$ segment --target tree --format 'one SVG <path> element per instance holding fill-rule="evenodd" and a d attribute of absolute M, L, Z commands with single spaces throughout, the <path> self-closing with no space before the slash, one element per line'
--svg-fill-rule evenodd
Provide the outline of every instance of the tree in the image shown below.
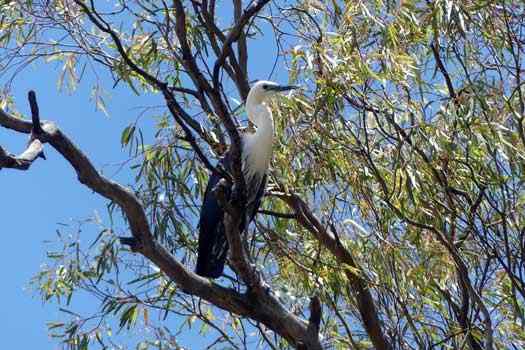
<path fill-rule="evenodd" d="M 137 180 L 129 189 L 101 175 L 72 140 L 50 121 L 40 121 L 35 96 L 30 95 L 33 123 L 0 110 L 0 126 L 33 136 L 27 150 L 17 157 L 0 148 L 0 168 L 28 169 L 48 143 L 74 167 L 80 183 L 108 199 L 111 215 L 123 218 L 130 234 L 120 241 L 110 224 L 89 248 L 67 240 L 61 253 L 53 255 L 59 268 L 42 270 L 35 280 L 44 299 L 56 297 L 66 304 L 80 290 L 86 290 L 101 301 L 93 316 L 50 325 L 71 348 L 106 347 L 111 341 L 98 321 L 116 319 L 121 328 L 141 327 L 140 320 L 157 330 L 157 348 L 177 348 L 176 338 L 164 324 L 149 324 L 150 312 L 188 317 L 187 328 L 198 319 L 203 333 L 209 332 L 211 346 L 241 348 L 256 346 L 273 348 L 480 349 L 521 348 L 525 345 L 524 213 L 525 105 L 522 86 L 525 42 L 525 7 L 520 1 L 405 1 L 305 2 L 268 1 L 220 3 L 206 0 L 140 1 L 105 3 L 51 0 L 1 3 L 0 62 L 4 70 L 42 59 L 63 61 L 65 77 L 71 89 L 79 79 L 76 72 L 84 67 L 106 68 L 117 84 L 125 84 L 136 93 L 152 92 L 163 97 L 165 114 L 158 126 L 157 139 L 149 143 L 141 138 L 140 125 L 133 123 L 121 133 L 122 144 L 132 151 Z M 228 276 L 213 282 L 192 274 L 196 248 L 196 217 L 208 172 L 218 171 L 215 160 L 229 146 L 239 160 L 238 124 L 243 115 L 230 102 L 231 98 L 245 100 L 252 77 L 248 71 L 251 44 L 263 37 L 272 37 L 279 52 L 278 68 L 287 69 L 290 82 L 302 84 L 304 91 L 274 103 L 278 133 L 269 185 L 258 220 L 243 242 L 236 222 L 244 197 L 240 167 L 225 176 L 241 190 L 233 199 L 225 197 L 227 234 L 231 249 Z M 139 349 L 154 347 L 150 339 L 140 339 Z"/>

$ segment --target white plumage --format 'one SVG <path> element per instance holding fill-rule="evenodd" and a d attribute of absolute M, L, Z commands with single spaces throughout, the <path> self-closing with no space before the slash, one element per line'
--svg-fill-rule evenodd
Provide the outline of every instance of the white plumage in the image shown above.
<path fill-rule="evenodd" d="M 254 133 L 245 133 L 242 137 L 243 171 L 246 183 L 250 183 L 257 188 L 268 169 L 271 161 L 272 153 L 274 130 L 274 123 L 272 113 L 270 109 L 266 103 L 266 99 L 273 93 L 267 87 L 277 86 L 277 84 L 265 81 L 259 82 L 251 89 L 246 102 L 246 110 L 249 120 L 256 128 Z"/>
<path fill-rule="evenodd" d="M 246 101 L 246 110 L 249 120 L 255 127 L 255 132 L 247 132 L 242 134 L 241 141 L 242 168 L 246 186 L 247 202 L 242 215 L 240 230 L 244 231 L 254 217 L 261 202 L 266 182 L 266 175 L 271 161 L 274 130 L 274 124 L 271 111 L 266 102 L 269 97 L 279 92 L 293 89 L 295 86 L 280 86 L 275 83 L 267 81 L 259 81 L 251 88 Z M 210 178 L 204 197 L 199 224 L 200 228 L 198 257 L 196 271 L 200 275 L 205 277 L 216 278 L 221 276 L 223 271 L 228 249 L 228 245 L 224 230 L 223 218 L 224 213 L 213 193 L 213 189 L 220 180 L 220 175 L 214 173 Z M 229 152 L 220 162 L 225 169 L 232 170 L 232 156 Z"/>

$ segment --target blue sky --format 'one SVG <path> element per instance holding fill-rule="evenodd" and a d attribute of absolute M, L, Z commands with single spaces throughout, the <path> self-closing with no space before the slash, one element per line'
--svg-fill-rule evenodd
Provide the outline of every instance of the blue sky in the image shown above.
<path fill-rule="evenodd" d="M 2 337 L 2 347 L 6 349 L 59 349 L 59 343 L 48 336 L 46 322 L 63 318 L 55 304 L 43 304 L 37 294 L 28 289 L 30 280 L 39 270 L 40 265 L 45 262 L 46 240 L 55 240 L 55 230 L 61 227 L 60 223 L 74 224 L 77 219 L 87 218 L 97 211 L 104 217 L 106 201 L 78 183 L 74 171 L 51 147 L 45 146 L 47 161 L 37 160 L 28 171 L 0 170 L 0 207 L 2 215 L 1 231 L 4 243 L 0 245 L 0 262 L 3 286 L 0 292 L 0 298 L 4 301 L 0 319 L 0 333 Z M 121 88 L 109 91 L 111 95 L 107 102 L 109 117 L 95 110 L 94 103 L 89 99 L 91 86 L 89 79 L 82 82 L 74 93 L 59 92 L 56 83 L 60 66 L 36 64 L 21 73 L 12 84 L 12 92 L 17 110 L 29 116 L 29 108 L 26 97 L 29 89 L 36 90 L 42 119 L 53 120 L 90 158 L 99 170 L 125 184 L 131 183 L 131 172 L 126 166 L 116 174 L 117 164 L 127 159 L 127 152 L 120 146 L 120 132 L 140 114 L 137 107 L 158 104 L 159 98 L 155 96 L 138 97 L 128 90 Z M 274 63 L 275 49 L 269 36 L 255 44 L 250 44 L 250 79 L 264 79 L 268 77 Z M 20 153 L 24 148 L 28 136 L 0 129 L 0 144 L 12 153 Z M 82 241 L 91 242 L 98 232 L 89 228 L 82 233 Z M 90 306 L 94 308 L 99 304 L 86 299 L 81 307 L 90 310 Z M 282 73 L 275 79 L 286 82 L 287 75 Z M 110 89 L 112 85 L 106 78 L 106 88 Z M 0 80 L 0 86 L 7 82 Z"/>
<path fill-rule="evenodd" d="M 0 248 L 0 263 L 4 284 L 0 295 L 6 303 L 0 319 L 0 328 L 4 334 L 3 338 L 5 348 L 31 348 L 35 346 L 51 349 L 56 348 L 48 337 L 45 322 L 60 317 L 53 305 L 43 306 L 38 296 L 28 290 L 29 281 L 45 260 L 45 240 L 54 240 L 59 223 L 72 224 L 77 219 L 82 219 L 92 215 L 95 210 L 104 213 L 106 201 L 78 183 L 71 166 L 49 147 L 45 147 L 47 161 L 38 160 L 27 172 L 0 170 L 0 192 L 3 198 L 2 207 L 4 242 Z M 37 93 L 42 118 L 56 121 L 62 130 L 70 136 L 88 155 L 98 168 L 112 174 L 116 168 L 110 165 L 126 160 L 126 152 L 121 151 L 119 133 L 132 119 L 126 117 L 134 114 L 127 91 L 113 91 L 109 110 L 111 117 L 106 117 L 103 113 L 95 111 L 94 105 L 89 100 L 89 87 L 85 83 L 73 94 L 60 94 L 56 87 L 56 72 L 50 67 L 37 66 L 21 74 L 14 83 L 13 95 L 18 110 L 27 115 L 29 111 L 26 99 L 27 89 L 34 89 Z M 0 139 L 3 146 L 13 153 L 22 152 L 28 136 L 0 129 Z M 112 178 L 126 181 L 130 172 L 125 168 Z M 87 230 L 85 241 L 93 239 L 96 232 Z"/>

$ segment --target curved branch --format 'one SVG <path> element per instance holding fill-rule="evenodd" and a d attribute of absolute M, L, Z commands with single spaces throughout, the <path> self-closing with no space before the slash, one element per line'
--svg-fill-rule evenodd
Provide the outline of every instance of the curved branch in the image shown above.
<path fill-rule="evenodd" d="M 36 137 L 42 133 L 42 129 L 40 124 L 39 111 L 34 91 L 29 91 L 28 98 L 32 115 L 31 136 L 26 150 L 18 156 L 13 155 L 6 151 L 0 146 L 0 170 L 3 168 L 9 168 L 21 170 L 27 170 L 38 157 L 45 159 L 42 142 Z M 13 126 L 17 125 L 16 120 L 12 123 L 8 123 L 7 126 Z M 1 109 L 0 113 L 4 113 Z"/>
<path fill-rule="evenodd" d="M 30 143 L 28 147 L 23 153 L 18 156 L 13 155 L 6 151 L 0 146 L 0 170 L 3 168 L 9 168 L 21 170 L 27 170 L 36 159 L 37 158 L 42 155 L 43 149 L 43 145 L 40 141 L 35 139 Z"/>
<path fill-rule="evenodd" d="M 44 121 L 42 125 L 42 132 L 37 136 L 39 142 L 47 142 L 63 156 L 75 170 L 79 181 L 97 193 L 114 202 L 121 208 L 129 224 L 133 238 L 126 241 L 133 242 L 133 248 L 156 265 L 185 292 L 202 298 L 218 307 L 241 316 L 251 318 L 263 324 L 284 338 L 296 347 L 306 344 L 307 349 L 318 350 L 322 349 L 318 337 L 312 339 L 306 322 L 285 308 L 269 290 L 265 293 L 257 293 L 256 297 L 250 292 L 243 294 L 233 289 L 223 287 L 190 271 L 153 238 L 143 205 L 133 191 L 107 178 L 99 173 L 85 154 L 52 122 Z M 12 116 L 0 109 L 0 126 L 23 133 L 30 133 L 32 129 L 32 123 Z"/>

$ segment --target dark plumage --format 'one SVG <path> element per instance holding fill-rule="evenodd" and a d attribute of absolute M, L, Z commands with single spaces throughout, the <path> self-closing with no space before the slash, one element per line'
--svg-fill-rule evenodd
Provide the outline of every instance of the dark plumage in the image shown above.
<path fill-rule="evenodd" d="M 211 175 L 205 191 L 199 224 L 199 237 L 198 258 L 197 262 L 196 273 L 204 277 L 217 278 L 222 275 L 228 251 L 228 244 L 223 221 L 224 216 L 224 212 L 212 191 L 221 179 L 220 175 L 215 173 Z M 247 217 L 249 219 L 248 223 L 253 220 L 261 203 L 266 183 L 266 176 L 264 176 L 261 181 L 253 180 L 246 184 L 248 188 L 254 188 L 250 186 L 259 186 L 255 196 L 249 196 L 248 201 L 247 210 L 242 213 L 243 219 L 241 222 L 240 232 L 244 232 Z M 228 152 L 219 163 L 226 171 L 231 171 L 231 158 Z"/>

